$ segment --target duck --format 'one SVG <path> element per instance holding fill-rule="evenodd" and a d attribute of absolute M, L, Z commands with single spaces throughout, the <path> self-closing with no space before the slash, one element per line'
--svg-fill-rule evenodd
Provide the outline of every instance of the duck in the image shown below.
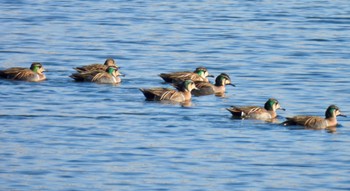
<path fill-rule="evenodd" d="M 313 129 L 318 130 L 330 128 L 338 126 L 337 125 L 337 116 L 341 116 L 346 117 L 346 115 L 343 115 L 340 110 L 336 105 L 331 105 L 326 109 L 325 114 L 325 118 L 324 118 L 317 116 L 312 116 L 300 115 L 292 117 L 288 117 L 286 118 L 287 120 L 282 123 L 283 125 L 287 126 L 292 125 L 296 125 L 303 126 L 307 129 Z"/>
<path fill-rule="evenodd" d="M 174 83 L 181 82 L 186 80 L 199 81 L 203 81 L 208 82 L 210 81 L 206 78 L 209 77 L 214 77 L 213 75 L 209 75 L 208 70 L 204 67 L 198 67 L 192 72 L 187 71 L 181 72 L 163 73 L 159 74 L 159 75 L 164 81 L 170 83 Z"/>
<path fill-rule="evenodd" d="M 278 101 L 274 98 L 271 98 L 266 101 L 264 107 L 254 106 L 243 106 L 241 107 L 233 106 L 230 108 L 226 108 L 232 115 L 232 116 L 236 118 L 249 119 L 254 119 L 267 121 L 275 119 L 277 116 L 276 110 L 278 109 L 286 111 L 285 110 L 285 109 L 281 107 Z"/>
<path fill-rule="evenodd" d="M 83 82 L 84 81 L 89 82 L 93 82 L 103 84 L 119 84 L 121 81 L 121 79 L 118 74 L 118 70 L 119 68 L 115 66 L 108 66 L 106 70 L 104 71 L 99 70 L 83 72 L 79 73 L 80 72 L 74 73 L 68 77 L 70 77 L 77 81 Z"/>
<path fill-rule="evenodd" d="M 99 70 L 100 71 L 106 71 L 106 69 L 110 66 L 114 66 L 119 68 L 116 64 L 115 60 L 111 58 L 107 58 L 104 63 L 105 64 L 92 64 L 78 67 L 74 68 L 77 72 L 81 73 L 82 72 L 86 72 Z"/>
<path fill-rule="evenodd" d="M 46 80 L 46 77 L 44 73 L 43 73 L 45 70 L 41 63 L 37 62 L 33 62 L 30 67 L 31 68 L 15 67 L 9 68 L 4 70 L 0 70 L 0 77 L 3 78 L 8 79 L 25 81 L 32 82 L 37 82 L 41 81 Z"/>
<path fill-rule="evenodd" d="M 183 102 L 191 100 L 192 94 L 191 96 L 191 92 L 193 89 L 197 89 L 194 82 L 191 80 L 186 80 L 176 87 L 177 89 L 164 88 L 160 87 L 154 88 L 150 88 L 146 89 L 142 88 L 139 89 L 144 95 L 148 101 L 161 101 L 165 100 L 177 102 Z"/>
<path fill-rule="evenodd" d="M 217 76 L 215 80 L 215 84 L 213 84 L 209 82 L 200 81 L 196 81 L 194 82 L 198 90 L 193 90 L 192 93 L 193 95 L 198 96 L 215 94 L 217 95 L 221 95 L 225 93 L 226 87 L 224 86 L 228 85 L 235 86 L 235 85 L 231 83 L 231 80 L 228 74 L 224 73 L 221 73 L 221 74 Z"/>

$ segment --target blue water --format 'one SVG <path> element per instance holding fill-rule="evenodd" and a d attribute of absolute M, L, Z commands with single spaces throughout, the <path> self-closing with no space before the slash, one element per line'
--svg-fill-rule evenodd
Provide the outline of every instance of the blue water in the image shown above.
<path fill-rule="evenodd" d="M 234 120 L 225 108 L 234 105 L 262 105 L 270 97 L 276 97 L 287 111 L 279 111 L 279 122 L 283 121 L 284 117 L 302 114 L 323 116 L 326 108 L 331 104 L 337 104 L 344 114 L 350 115 L 349 91 L 350 77 L 350 4 L 347 0 L 273 1 L 266 0 L 234 1 L 219 0 L 177 1 L 116 1 L 100 0 L 53 1 L 3 0 L 0 7 L 0 69 L 16 66 L 27 67 L 33 62 L 41 62 L 47 70 L 47 81 L 34 83 L 0 80 L 0 190 L 61 190 L 67 191 L 104 190 L 318 190 L 350 190 L 350 118 L 338 118 L 340 126 L 334 131 L 292 130 L 282 126 L 253 120 Z M 224 72 L 230 75 L 236 87 L 228 87 L 225 98 L 212 96 L 194 97 L 190 106 L 146 102 L 138 88 L 159 86 L 167 87 L 157 75 L 162 72 L 192 70 L 198 66 L 205 66 L 213 76 Z M 121 85 L 115 86 L 73 82 L 68 76 L 73 72 L 73 67 L 93 63 L 103 63 L 108 56 L 115 59 L 125 76 Z"/>

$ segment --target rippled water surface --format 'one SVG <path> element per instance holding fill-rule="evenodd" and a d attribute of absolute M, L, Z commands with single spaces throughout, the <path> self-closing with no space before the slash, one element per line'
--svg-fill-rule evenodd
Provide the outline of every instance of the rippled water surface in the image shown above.
<path fill-rule="evenodd" d="M 346 0 L 279 1 L 259 0 L 243 1 L 209 0 L 187 1 L 114 1 L 100 0 L 54 1 L 4 0 L 0 7 L 0 69 L 17 66 L 28 67 L 34 61 L 43 63 L 48 80 L 40 83 L 34 83 L 0 80 L 0 127 L 0 190 L 251 190 L 350 190 L 350 122 L 348 118 L 338 118 L 339 126 L 335 131 L 292 130 L 279 125 L 252 120 L 236 120 L 224 109 L 232 105 L 262 105 L 270 97 L 276 97 L 287 111 L 279 111 L 279 122 L 283 121 L 285 117 L 299 114 L 322 115 L 329 104 L 337 104 L 344 114 L 350 115 L 349 93 L 350 53 L 350 3 Z M 205 66 L 213 76 L 224 72 L 230 75 L 236 87 L 227 87 L 225 97 L 206 96 L 193 97 L 191 106 L 185 107 L 179 105 L 147 102 L 138 88 L 155 86 L 168 87 L 157 75 L 162 72 L 192 70 L 198 66 Z M 73 72 L 73 67 L 93 63 L 102 63 L 108 57 L 115 58 L 125 76 L 121 85 L 115 86 L 73 82 L 68 76 Z"/>

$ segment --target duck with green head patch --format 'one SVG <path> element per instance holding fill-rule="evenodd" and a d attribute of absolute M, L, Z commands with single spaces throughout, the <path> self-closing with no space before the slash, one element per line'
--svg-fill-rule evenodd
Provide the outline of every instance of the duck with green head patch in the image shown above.
<path fill-rule="evenodd" d="M 106 69 L 110 66 L 118 67 L 119 68 L 116 63 L 114 59 L 110 58 L 109 58 L 103 63 L 105 64 L 92 64 L 78 67 L 74 68 L 77 72 L 81 73 L 83 72 L 100 71 L 106 71 Z M 121 71 L 117 70 L 119 76 L 120 75 L 119 72 Z"/>
<path fill-rule="evenodd" d="M 191 100 L 191 91 L 196 88 L 196 87 L 193 81 L 189 80 L 186 80 L 177 86 L 177 90 L 166 88 L 153 88 L 145 89 L 141 88 L 140 91 L 143 93 L 146 98 L 146 100 L 153 101 L 160 101 L 165 100 L 179 102 L 183 102 Z"/>
<path fill-rule="evenodd" d="M 231 80 L 229 76 L 225 73 L 221 73 L 220 75 L 216 77 L 215 84 L 212 84 L 208 82 L 198 81 L 195 82 L 196 86 L 198 89 L 199 90 L 194 90 L 192 91 L 193 95 L 200 96 L 204 95 L 208 95 L 215 94 L 220 95 L 224 94 L 226 89 L 226 85 L 228 85 L 235 86 L 235 85 L 231 83 Z"/>
<path fill-rule="evenodd" d="M 70 76 L 72 78 L 77 81 L 82 81 L 99 83 L 104 84 L 119 84 L 121 81 L 118 71 L 119 68 L 114 66 L 109 66 L 105 71 L 101 71 L 97 70 L 93 71 L 79 73 L 75 73 Z"/>
<path fill-rule="evenodd" d="M 4 70 L 0 70 L 0 77 L 8 79 L 17 80 L 28 81 L 33 82 L 37 82 L 42 81 L 46 79 L 46 77 L 43 73 L 45 70 L 41 63 L 35 62 L 33 63 L 32 63 L 30 68 L 15 67 Z"/>
<path fill-rule="evenodd" d="M 342 116 L 346 117 L 346 116 L 342 114 L 339 108 L 335 105 L 330 105 L 327 109 L 325 113 L 325 118 L 320 117 L 316 116 L 305 116 L 301 115 L 292 117 L 287 117 L 285 122 L 281 123 L 286 126 L 293 125 L 298 125 L 303 126 L 307 129 L 324 129 L 337 126 L 337 116 Z"/>
<path fill-rule="evenodd" d="M 260 120 L 264 120 L 266 121 L 271 120 L 277 117 L 276 109 L 286 110 L 282 108 L 277 100 L 273 98 L 269 98 L 271 99 L 268 99 L 264 106 L 265 107 L 253 106 L 241 106 L 243 107 L 232 106 L 231 108 L 227 108 L 227 110 L 234 116 L 232 117 L 241 118 L 256 119 Z"/>
<path fill-rule="evenodd" d="M 209 77 L 214 77 L 211 75 L 209 75 L 208 70 L 204 67 L 199 67 L 193 72 L 187 72 L 189 71 L 182 72 L 164 73 L 162 73 L 159 75 L 164 81 L 169 83 L 180 82 L 187 80 L 198 81 L 203 81 L 208 82 L 210 81 L 206 78 Z"/>

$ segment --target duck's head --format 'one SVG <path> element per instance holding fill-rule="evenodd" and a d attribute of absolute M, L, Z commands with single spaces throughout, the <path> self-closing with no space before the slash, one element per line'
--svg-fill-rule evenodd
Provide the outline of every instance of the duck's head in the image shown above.
<path fill-rule="evenodd" d="M 114 76 L 118 76 L 119 74 L 119 68 L 115 66 L 109 66 L 106 70 L 106 72 Z"/>
<path fill-rule="evenodd" d="M 339 107 L 338 107 L 335 105 L 330 105 L 327 109 L 325 113 L 326 118 L 332 118 L 337 116 L 341 116 L 346 117 L 346 115 L 343 115 L 340 110 Z"/>
<path fill-rule="evenodd" d="M 226 73 L 222 73 L 218 76 L 217 77 L 215 81 L 215 85 L 218 86 L 230 85 L 235 86 L 235 85 L 231 83 L 231 79 L 230 79 L 229 75 L 226 74 Z"/>
<path fill-rule="evenodd" d="M 35 62 L 31 64 L 30 70 L 34 71 L 32 72 L 41 73 L 45 71 L 45 70 L 41 63 L 37 62 Z"/>
<path fill-rule="evenodd" d="M 269 99 L 268 99 L 264 106 L 265 109 L 269 111 L 276 111 L 278 109 L 284 110 L 285 112 L 285 109 L 281 107 L 278 101 L 279 100 L 273 99 L 275 98 L 271 98 Z"/>
<path fill-rule="evenodd" d="M 210 77 L 215 77 L 213 75 L 209 75 L 208 70 L 204 67 L 197 67 L 195 71 L 193 72 L 196 73 L 203 78 Z"/>
<path fill-rule="evenodd" d="M 195 84 L 192 80 L 185 80 L 182 85 L 183 91 L 187 91 L 190 92 L 194 89 L 198 89 Z"/>
<path fill-rule="evenodd" d="M 114 60 L 115 59 L 109 58 L 107 59 L 106 60 L 104 64 L 104 65 L 109 66 L 116 66 L 116 64 Z"/>

